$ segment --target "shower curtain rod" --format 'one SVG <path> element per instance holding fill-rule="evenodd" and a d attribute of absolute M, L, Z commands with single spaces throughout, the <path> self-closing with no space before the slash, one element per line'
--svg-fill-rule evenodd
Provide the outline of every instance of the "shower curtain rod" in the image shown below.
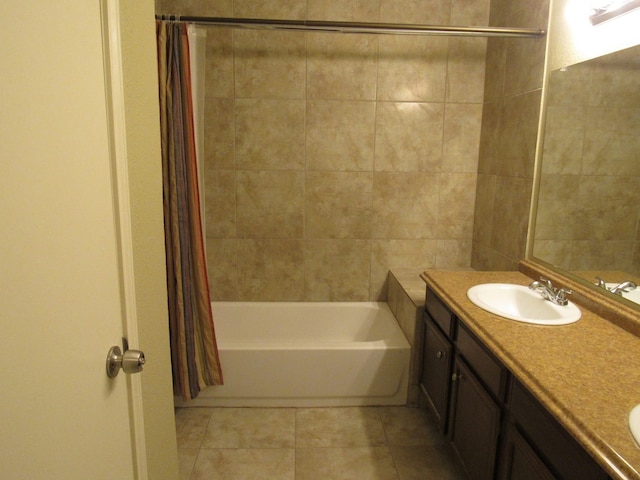
<path fill-rule="evenodd" d="M 545 35 L 547 31 L 540 29 L 492 27 L 446 26 L 383 23 L 339 22 L 300 20 L 257 19 L 169 15 L 156 15 L 156 19 L 187 22 L 201 25 L 237 28 L 306 31 L 344 33 L 379 34 L 432 35 L 491 37 L 512 37 L 539 38 Z"/>

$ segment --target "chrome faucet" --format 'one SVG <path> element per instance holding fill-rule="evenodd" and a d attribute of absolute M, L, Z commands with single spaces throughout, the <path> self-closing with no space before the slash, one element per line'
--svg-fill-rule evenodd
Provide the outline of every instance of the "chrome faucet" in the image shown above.
<path fill-rule="evenodd" d="M 609 289 L 610 292 L 621 296 L 623 292 L 628 292 L 637 288 L 637 284 L 631 281 L 625 281 Z"/>
<path fill-rule="evenodd" d="M 550 280 L 540 276 L 540 281 L 534 281 L 529 286 L 530 289 L 540 294 L 544 299 L 548 300 L 557 305 L 564 306 L 568 304 L 567 295 L 572 294 L 572 291 L 564 288 L 555 288 Z"/>
<path fill-rule="evenodd" d="M 621 283 L 610 288 L 607 286 L 605 281 L 599 277 L 596 277 L 595 285 L 606 290 L 607 291 L 612 293 L 618 295 L 622 296 L 623 292 L 627 292 L 637 289 L 637 284 L 632 281 L 625 281 Z"/>

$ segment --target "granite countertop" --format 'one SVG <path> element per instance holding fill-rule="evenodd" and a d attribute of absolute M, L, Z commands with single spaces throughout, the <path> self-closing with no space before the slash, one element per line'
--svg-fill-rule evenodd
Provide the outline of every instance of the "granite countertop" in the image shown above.
<path fill-rule="evenodd" d="M 640 479 L 640 449 L 632 437 L 628 427 L 628 415 L 632 408 L 640 403 L 640 338 L 582 307 L 582 317 L 577 323 L 561 326 L 544 326 L 521 323 L 496 316 L 476 306 L 467 299 L 466 292 L 470 287 L 483 283 L 510 283 L 528 285 L 532 279 L 518 272 L 442 271 L 428 270 L 421 274 L 421 279 L 454 310 L 457 315 L 495 355 L 541 402 L 614 479 Z"/>

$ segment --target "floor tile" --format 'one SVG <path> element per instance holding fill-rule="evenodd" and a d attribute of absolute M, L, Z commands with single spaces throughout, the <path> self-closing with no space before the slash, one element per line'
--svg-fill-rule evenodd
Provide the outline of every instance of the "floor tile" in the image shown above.
<path fill-rule="evenodd" d="M 190 480 L 295 480 L 295 449 L 202 449 L 199 454 Z"/>
<path fill-rule="evenodd" d="M 339 408 L 301 408 L 296 410 L 296 447 L 300 448 L 309 447 L 345 447 L 368 446 L 383 446 L 386 442 L 381 420 L 377 408 L 343 407 Z"/>
<path fill-rule="evenodd" d="M 296 453 L 296 480 L 316 480 L 320 479 L 343 480 L 399 480 L 390 451 L 387 447 L 352 447 L 350 448 L 297 448 Z"/>
<path fill-rule="evenodd" d="M 436 445 L 432 446 L 390 447 L 396 467 L 400 475 L 400 480 L 467 480 L 467 476 L 458 461 L 452 449 L 449 445 Z"/>
<path fill-rule="evenodd" d="M 289 408 L 219 408 L 211 415 L 202 444 L 202 448 L 293 448 L 295 444 L 295 409 Z"/>
<path fill-rule="evenodd" d="M 207 408 L 177 408 L 175 411 L 175 417 L 177 437 L 177 442 L 178 448 L 200 448 L 211 414 L 215 409 Z"/>
<path fill-rule="evenodd" d="M 178 449 L 179 470 L 180 480 L 189 480 L 195 464 L 198 455 L 200 450 L 196 448 L 195 449 L 191 448 L 191 449 Z"/>
<path fill-rule="evenodd" d="M 398 446 L 412 446 L 441 444 L 445 441 L 436 424 L 430 412 L 423 409 L 402 407 L 380 407 L 379 411 L 387 439 L 389 445 Z"/>

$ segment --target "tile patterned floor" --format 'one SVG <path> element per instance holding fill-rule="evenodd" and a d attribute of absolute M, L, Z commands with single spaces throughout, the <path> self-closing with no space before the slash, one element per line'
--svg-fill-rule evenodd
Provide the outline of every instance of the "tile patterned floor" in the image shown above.
<path fill-rule="evenodd" d="M 428 412 L 419 409 L 402 407 L 346 407 L 342 408 L 184 408 L 176 409 L 177 436 L 182 480 L 280 480 L 321 480 L 461 480 L 466 478 L 449 446 L 444 442 Z"/>

